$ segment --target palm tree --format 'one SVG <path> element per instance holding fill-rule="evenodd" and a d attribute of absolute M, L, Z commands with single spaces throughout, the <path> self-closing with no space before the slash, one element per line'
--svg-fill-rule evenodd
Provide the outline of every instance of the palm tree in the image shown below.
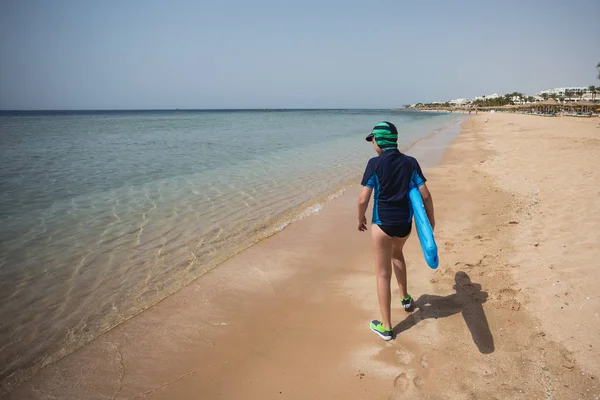
<path fill-rule="evenodd" d="M 597 90 L 596 86 L 592 85 L 588 87 L 588 89 L 592 96 L 592 101 L 596 100 L 595 99 L 596 90 Z"/>
<path fill-rule="evenodd" d="M 527 98 L 527 102 L 531 103 L 535 102 L 535 100 L 533 96 L 528 96 Z"/>
<path fill-rule="evenodd" d="M 542 93 L 541 96 L 545 102 L 547 99 L 548 101 L 549 95 L 548 93 Z"/>
<path fill-rule="evenodd" d="M 599 62 L 596 67 L 597 67 L 598 71 L 598 79 L 600 79 L 600 62 Z"/>
<path fill-rule="evenodd" d="M 572 91 L 569 89 L 567 89 L 564 91 L 564 95 L 566 99 L 570 99 L 572 95 Z"/>

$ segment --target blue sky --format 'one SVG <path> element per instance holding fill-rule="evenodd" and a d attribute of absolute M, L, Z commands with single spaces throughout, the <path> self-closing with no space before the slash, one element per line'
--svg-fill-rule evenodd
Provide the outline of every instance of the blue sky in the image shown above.
<path fill-rule="evenodd" d="M 600 0 L 445 1 L 331 0 L 293 2 L 280 0 L 180 1 L 124 0 L 120 1 L 0 0 L 0 109 L 247 108 L 394 107 L 409 103 L 518 91 L 529 93 L 554 87 L 600 85 L 595 67 L 600 60 Z"/>

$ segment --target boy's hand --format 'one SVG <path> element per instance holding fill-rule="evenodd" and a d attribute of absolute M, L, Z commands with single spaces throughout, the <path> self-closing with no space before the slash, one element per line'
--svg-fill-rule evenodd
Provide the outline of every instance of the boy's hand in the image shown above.
<path fill-rule="evenodd" d="M 361 217 L 363 218 L 359 218 L 358 230 L 362 232 L 363 231 L 367 231 L 367 225 L 366 217 L 364 216 Z"/>

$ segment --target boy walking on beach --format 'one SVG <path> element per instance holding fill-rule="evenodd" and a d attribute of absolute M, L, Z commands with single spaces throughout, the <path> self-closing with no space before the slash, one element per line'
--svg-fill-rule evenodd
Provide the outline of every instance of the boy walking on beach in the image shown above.
<path fill-rule="evenodd" d="M 407 312 L 412 309 L 413 299 L 407 290 L 407 278 L 403 247 L 409 237 L 412 227 L 412 211 L 409 198 L 409 190 L 416 186 L 420 191 L 431 226 L 435 227 L 433 201 L 426 184 L 426 180 L 416 159 L 400 152 L 397 147 L 398 131 L 392 123 L 384 121 L 377 124 L 366 138 L 373 146 L 378 156 L 369 160 L 361 183 L 363 187 L 360 194 L 358 204 L 358 231 L 367 231 L 367 223 L 365 215 L 371 196 L 374 191 L 374 200 L 372 224 L 372 238 L 375 256 L 378 299 L 382 320 L 373 320 L 370 325 L 370 329 L 386 341 L 393 338 L 391 322 L 391 278 L 393 269 L 402 297 L 402 306 Z"/>

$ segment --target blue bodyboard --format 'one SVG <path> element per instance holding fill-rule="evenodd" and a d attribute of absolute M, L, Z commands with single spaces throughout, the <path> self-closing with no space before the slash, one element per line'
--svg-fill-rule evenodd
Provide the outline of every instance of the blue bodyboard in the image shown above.
<path fill-rule="evenodd" d="M 426 213 L 421 195 L 418 188 L 412 188 L 409 192 L 409 196 L 414 217 L 418 236 L 425 259 L 429 267 L 436 270 L 439 264 L 438 251 L 431 226 Z"/>

